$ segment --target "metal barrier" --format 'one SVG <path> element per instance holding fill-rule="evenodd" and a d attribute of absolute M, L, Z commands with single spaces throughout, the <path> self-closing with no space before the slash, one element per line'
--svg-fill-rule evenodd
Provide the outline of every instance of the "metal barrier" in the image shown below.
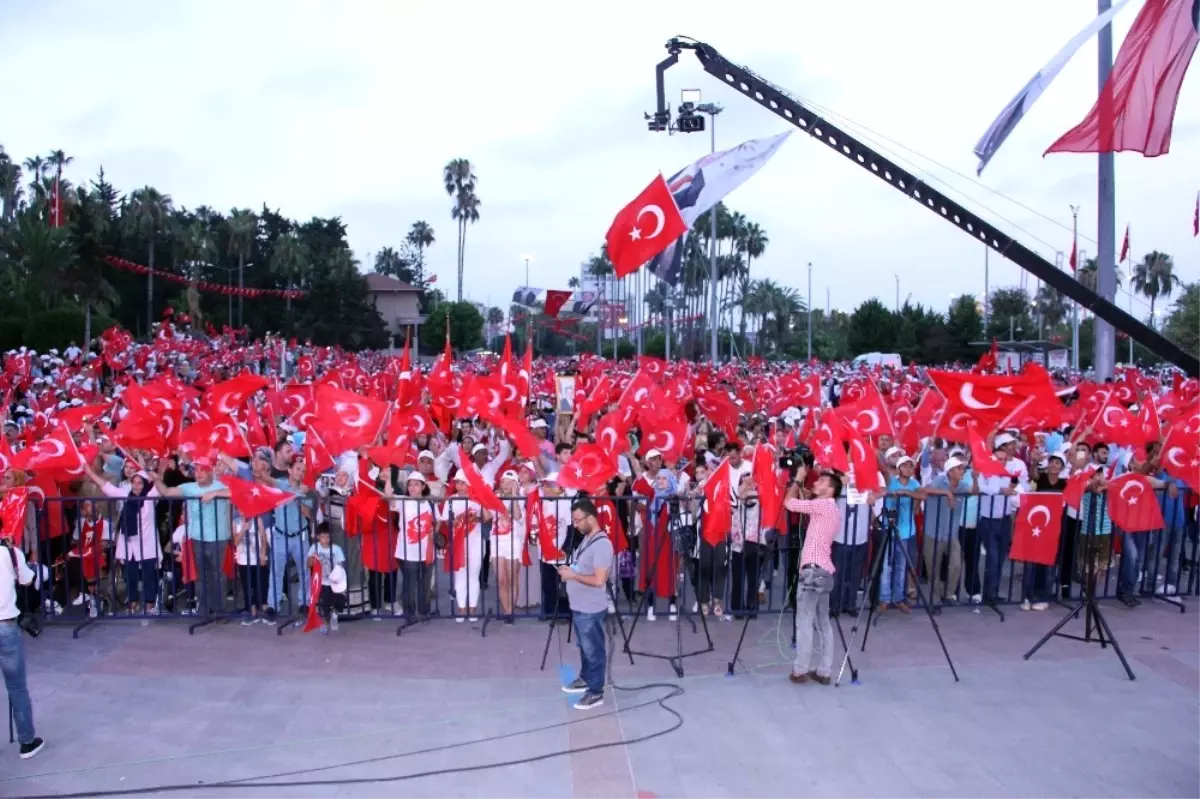
<path fill-rule="evenodd" d="M 347 588 L 338 598 L 339 621 L 392 619 L 401 631 L 431 618 L 482 621 L 483 636 L 491 622 L 562 615 L 568 610 L 555 570 L 571 545 L 571 497 L 505 498 L 506 514 L 490 516 L 468 498 L 393 497 L 387 515 L 347 530 L 347 500 L 335 495 L 295 501 L 247 523 L 240 519 L 228 500 L 199 497 L 48 497 L 31 506 L 37 534 L 22 544 L 42 568 L 44 578 L 18 592 L 22 611 L 40 613 L 46 623 L 72 625 L 76 635 L 88 625 L 175 618 L 191 631 L 216 621 L 274 625 L 280 634 L 304 617 L 309 602 L 308 563 L 317 524 L 328 524 L 333 545 L 344 554 Z M 1096 570 L 1097 597 L 1145 597 L 1172 602 L 1200 594 L 1196 513 L 1187 490 L 1172 498 L 1163 490 L 1158 498 L 1167 525 L 1162 530 L 1130 534 L 1113 527 L 1104 495 L 1085 494 L 1081 512 L 1064 512 L 1057 562 L 1049 567 L 1009 560 L 1014 504 L 1001 495 L 928 496 L 922 504 L 904 496 L 887 496 L 870 506 L 858 498 L 839 499 L 844 526 L 834 542 L 835 585 L 829 602 L 832 612 L 852 612 L 861 602 L 866 567 L 884 525 L 894 524 L 928 596 L 941 605 L 1048 603 L 1079 597 L 1086 568 Z M 715 545 L 702 540 L 703 496 L 664 499 L 623 495 L 594 498 L 618 552 L 611 579 L 616 612 L 701 612 L 728 619 L 789 608 L 806 525 L 804 517 L 788 513 L 778 536 L 764 535 L 760 508 L 751 497 L 735 504 L 732 526 Z M 917 591 L 889 554 L 870 598 L 873 604 L 909 605 Z"/>

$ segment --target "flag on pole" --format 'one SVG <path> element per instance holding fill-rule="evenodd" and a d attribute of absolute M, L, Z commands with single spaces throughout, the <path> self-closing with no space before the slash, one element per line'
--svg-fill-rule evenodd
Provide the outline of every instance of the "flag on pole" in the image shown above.
<path fill-rule="evenodd" d="M 672 241 L 687 231 L 687 225 L 663 177 L 660 173 L 637 197 L 618 212 L 606 234 L 606 248 L 616 276 L 620 278 L 634 272 L 664 250 Z"/>
<path fill-rule="evenodd" d="M 1200 192 L 1198 192 L 1193 217 L 1193 237 L 1200 236 Z"/>
<path fill-rule="evenodd" d="M 1130 228 L 1127 222 L 1127 229 L 1126 229 L 1120 256 L 1117 262 L 1125 262 L 1128 258 L 1130 246 Z"/>
<path fill-rule="evenodd" d="M 51 227 L 59 228 L 62 224 L 62 207 L 59 178 L 56 176 L 53 185 L 50 203 L 49 214 Z"/>
<path fill-rule="evenodd" d="M 773 137 L 746 141 L 734 148 L 707 155 L 672 176 L 667 182 L 687 227 L 691 228 L 697 219 L 758 172 L 777 151 L 792 132 L 788 131 Z M 656 277 L 672 286 L 677 285 L 682 274 L 683 239 L 679 238 L 650 261 L 649 269 Z"/>
<path fill-rule="evenodd" d="M 976 175 L 981 173 L 1022 118 L 1084 43 L 1097 34 L 1127 4 L 1128 0 L 1121 0 L 1108 10 L 1098 16 L 1066 44 L 1039 72 L 1035 74 L 1000 113 L 975 146 L 974 153 L 980 159 Z"/>
<path fill-rule="evenodd" d="M 1077 241 L 1073 241 L 1072 248 L 1069 260 L 1069 266 L 1074 274 L 1077 270 Z"/>
<path fill-rule="evenodd" d="M 1173 120 L 1183 79 L 1200 38 L 1200 23 L 1197 19 L 1200 0 L 1147 0 L 1120 48 L 1111 72 L 1096 102 L 1084 120 L 1053 143 L 1046 152 L 1102 153 L 1124 151 L 1139 152 L 1149 158 L 1169 152 Z"/>

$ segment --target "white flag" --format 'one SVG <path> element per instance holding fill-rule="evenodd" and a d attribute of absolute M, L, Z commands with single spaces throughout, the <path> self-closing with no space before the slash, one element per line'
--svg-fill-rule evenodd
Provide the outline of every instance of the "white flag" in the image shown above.
<path fill-rule="evenodd" d="M 672 176 L 667 182 L 679 208 L 682 217 L 690 229 L 697 219 L 755 174 L 777 152 L 792 130 L 773 137 L 747 141 L 733 148 L 707 155 Z M 649 269 L 661 280 L 673 285 L 679 281 L 682 252 L 682 238 L 650 261 Z"/>
<path fill-rule="evenodd" d="M 993 122 L 974 148 L 974 153 L 980 160 L 977 170 L 978 176 L 983 170 L 1015 127 L 1061 70 L 1086 41 L 1099 32 L 1129 1 L 1120 0 L 1108 10 L 1098 16 L 1063 47 L 1016 95 Z"/>

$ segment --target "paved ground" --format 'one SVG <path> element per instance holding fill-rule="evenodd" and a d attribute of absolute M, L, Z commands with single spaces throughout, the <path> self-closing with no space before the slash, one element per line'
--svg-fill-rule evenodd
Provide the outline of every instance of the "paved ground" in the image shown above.
<path fill-rule="evenodd" d="M 164 784 L 186 784 L 184 795 L 318 797 L 419 796 L 499 797 L 896 796 L 1200 796 L 1199 615 L 1153 604 L 1130 610 L 1106 604 L 1107 615 L 1138 677 L 1129 683 L 1112 651 L 1057 638 L 1027 663 L 1020 658 L 1059 614 L 1010 612 L 1007 621 L 957 608 L 939 620 L 962 681 L 955 685 L 925 616 L 888 616 L 871 634 L 866 654 L 859 655 L 860 685 L 794 686 L 785 680 L 774 617 L 752 623 L 736 677 L 723 677 L 740 625 L 714 625 L 715 652 L 688 659 L 683 681 L 656 659 L 618 660 L 613 676 L 619 684 L 673 681 L 685 692 L 663 703 L 683 718 L 682 728 L 643 742 L 632 742 L 676 727 L 678 718 L 654 702 L 673 691 L 667 687 L 611 694 L 604 708 L 587 716 L 572 710 L 559 689 L 558 647 L 552 646 L 547 671 L 537 671 L 547 627 L 526 621 L 513 627 L 490 626 L 485 640 L 471 626 L 440 622 L 395 636 L 393 623 L 358 622 L 328 637 L 232 625 L 201 629 L 193 637 L 172 621 L 90 628 L 78 641 L 56 628 L 30 644 L 31 683 L 39 731 L 51 743 L 35 761 L 20 762 L 12 745 L 0 753 L 0 796 L 117 792 Z M 614 747 L 497 768 L 388 781 L 414 773 L 483 765 L 608 742 Z M 633 648 L 665 652 L 674 647 L 674 628 L 661 619 L 638 627 Z M 217 789 L 204 784 L 282 773 L 274 782 L 316 781 L 321 784 Z M 685 631 L 684 646 L 699 649 L 704 637 Z M 567 662 L 576 663 L 575 649 L 562 642 Z"/>

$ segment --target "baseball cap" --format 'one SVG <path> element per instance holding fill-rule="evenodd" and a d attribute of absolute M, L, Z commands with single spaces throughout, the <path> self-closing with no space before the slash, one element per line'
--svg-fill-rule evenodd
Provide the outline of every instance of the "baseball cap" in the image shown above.
<path fill-rule="evenodd" d="M 436 456 L 431 451 L 427 450 L 421 450 L 418 455 L 418 460 L 423 458 L 427 458 L 431 460 L 436 460 Z"/>
<path fill-rule="evenodd" d="M 911 457 L 905 456 L 901 456 L 898 460 L 896 464 L 897 468 L 907 463 L 916 466 L 914 461 Z"/>
<path fill-rule="evenodd" d="M 510 469 L 503 472 L 500 476 L 500 480 L 510 479 L 516 481 L 520 480 L 519 479 L 517 472 L 511 469 Z"/>
<path fill-rule="evenodd" d="M 537 429 L 546 428 L 547 424 L 545 420 L 540 418 L 535 418 L 537 419 L 532 420 L 529 425 L 530 429 Z"/>
<path fill-rule="evenodd" d="M 487 452 L 488 448 L 485 444 L 479 443 L 474 446 L 471 451 L 472 456 L 479 451 Z"/>
<path fill-rule="evenodd" d="M 427 480 L 421 472 L 414 470 L 409 472 L 406 478 L 406 481 L 415 481 L 426 484 Z"/>
<path fill-rule="evenodd" d="M 895 455 L 904 456 L 904 451 L 901 447 L 894 446 L 885 451 L 885 459 L 889 459 Z"/>
<path fill-rule="evenodd" d="M 662 459 L 662 454 L 659 450 L 655 449 L 650 449 L 646 454 L 645 458 L 648 460 L 656 457 Z"/>
<path fill-rule="evenodd" d="M 994 442 L 994 447 L 997 448 L 1016 441 L 1015 437 L 1008 433 L 1002 433 L 997 435 Z"/>
<path fill-rule="evenodd" d="M 946 472 L 958 467 L 964 467 L 967 465 L 965 460 L 958 457 L 951 457 L 946 460 L 944 468 Z"/>
<path fill-rule="evenodd" d="M 212 459 L 206 456 L 201 456 L 193 459 L 193 464 L 195 468 L 206 469 L 213 469 L 214 464 Z"/>

